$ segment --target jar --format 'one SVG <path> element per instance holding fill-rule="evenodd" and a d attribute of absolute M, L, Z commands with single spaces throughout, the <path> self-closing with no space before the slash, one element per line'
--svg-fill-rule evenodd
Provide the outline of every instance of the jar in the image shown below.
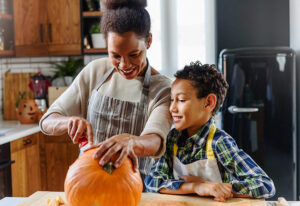
<path fill-rule="evenodd" d="M 0 0 L 0 13 L 8 14 L 9 12 L 8 4 L 7 0 Z"/>
<path fill-rule="evenodd" d="M 0 27 L 0 50 L 4 50 L 4 45 L 5 47 L 4 42 L 4 29 L 1 29 Z"/>

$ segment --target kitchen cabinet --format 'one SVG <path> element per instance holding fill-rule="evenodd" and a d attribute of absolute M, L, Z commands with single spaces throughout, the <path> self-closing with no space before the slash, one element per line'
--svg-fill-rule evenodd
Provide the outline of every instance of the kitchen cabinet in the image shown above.
<path fill-rule="evenodd" d="M 46 178 L 46 184 L 47 190 L 52 191 L 64 191 L 64 180 L 70 165 L 76 160 L 79 154 L 79 150 L 78 145 L 74 145 L 68 135 L 64 135 L 56 137 L 43 135 L 45 143 L 45 164 L 47 173 Z"/>
<path fill-rule="evenodd" d="M 69 167 L 76 159 L 79 153 L 78 145 L 74 145 L 67 135 L 57 136 L 46 136 L 40 132 L 11 142 L 11 160 L 16 161 L 12 166 L 12 190 L 13 196 L 22 197 L 28 196 L 39 190 L 60 191 L 64 191 L 64 180 Z"/>
<path fill-rule="evenodd" d="M 45 190 L 46 188 L 42 181 L 42 173 L 40 165 L 41 163 L 41 159 L 39 154 L 40 152 L 40 143 L 41 139 L 40 137 L 40 133 L 37 133 L 11 142 L 11 160 L 14 160 L 16 162 L 11 166 L 12 180 L 12 192 L 13 196 L 21 197 L 25 197 L 39 190 Z"/>
<path fill-rule="evenodd" d="M 93 24 L 100 23 L 101 17 L 104 14 L 101 10 L 100 5 L 99 3 L 95 4 L 96 0 L 93 5 L 87 5 L 87 1 L 81 0 L 82 2 L 82 36 L 82 40 L 83 54 L 107 54 L 107 48 L 93 48 L 93 46 L 91 36 L 89 32 L 90 29 Z M 89 44 L 90 48 L 87 48 L 85 44 Z"/>
<path fill-rule="evenodd" d="M 46 56 L 69 55 L 81 55 L 80 6 L 80 0 L 14 0 L 14 22 L 15 46 L 16 56 Z"/>
<path fill-rule="evenodd" d="M 0 7 L 0 57 L 7 56 L 12 56 L 14 55 L 13 44 L 13 29 L 12 24 L 13 26 L 12 7 L 12 1 L 6 0 L 2 0 Z"/>

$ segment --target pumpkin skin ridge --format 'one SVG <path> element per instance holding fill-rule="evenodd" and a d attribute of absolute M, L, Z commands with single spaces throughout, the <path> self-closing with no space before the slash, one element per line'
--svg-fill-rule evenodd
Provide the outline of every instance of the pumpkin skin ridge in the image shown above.
<path fill-rule="evenodd" d="M 129 206 L 133 205 L 136 206 L 140 202 L 143 185 L 139 171 L 134 172 L 131 160 L 127 157 L 122 165 L 118 168 L 114 170 L 112 174 L 109 174 L 103 170 L 98 161 L 92 158 L 94 151 L 99 148 L 95 148 L 94 150 L 90 150 L 84 153 L 85 157 L 79 157 L 70 167 L 66 177 L 65 186 L 66 198 L 68 202 L 69 206 L 79 206 L 83 205 L 85 206 L 89 205 L 93 206 L 97 204 L 100 206 L 117 206 L 124 205 Z"/>
<path fill-rule="evenodd" d="M 130 205 L 138 205 L 139 201 L 140 203 L 141 196 L 141 194 L 140 194 L 140 196 L 139 196 L 136 189 L 135 191 L 134 189 L 138 184 L 137 185 L 138 180 L 137 179 L 141 177 L 138 176 L 133 176 L 135 177 L 133 181 L 124 181 L 124 182 L 127 186 L 128 190 L 135 192 L 134 193 L 134 195 L 133 193 L 130 198 L 132 201 L 131 200 L 132 204 Z M 138 198 L 137 201 L 132 196 L 138 196 L 140 197 Z M 141 193 L 142 193 L 142 191 L 143 188 L 141 187 L 142 188 L 138 188 L 138 192 L 139 191 L 141 191 L 140 193 Z M 120 175 L 122 175 L 121 173 Z"/>

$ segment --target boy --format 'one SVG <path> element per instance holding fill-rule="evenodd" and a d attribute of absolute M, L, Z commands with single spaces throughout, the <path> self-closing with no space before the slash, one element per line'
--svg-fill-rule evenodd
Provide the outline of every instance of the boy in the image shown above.
<path fill-rule="evenodd" d="M 223 102 L 227 91 L 228 85 L 221 73 L 217 71 L 214 65 L 202 65 L 198 61 L 191 64 L 175 74 L 176 80 L 172 83 L 170 112 L 173 119 L 175 128 L 170 131 L 167 138 L 166 153 L 156 161 L 145 181 L 146 188 L 148 192 L 157 192 L 169 194 L 184 194 L 195 193 L 200 196 L 213 196 L 216 201 L 225 201 L 226 198 L 235 197 L 269 198 L 275 194 L 275 188 L 273 182 L 259 166 L 242 150 L 238 148 L 233 138 L 228 134 L 222 130 L 216 129 L 212 118 Z"/>

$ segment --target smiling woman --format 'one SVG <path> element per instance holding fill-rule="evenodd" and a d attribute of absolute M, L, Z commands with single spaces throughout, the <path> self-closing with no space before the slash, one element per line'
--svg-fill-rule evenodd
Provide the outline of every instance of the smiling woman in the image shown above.
<path fill-rule="evenodd" d="M 108 162 L 114 154 L 119 153 L 119 157 L 113 161 L 115 167 L 119 167 L 128 155 L 132 161 L 135 169 L 139 167 L 142 177 L 146 175 L 150 169 L 153 162 L 153 157 L 158 157 L 162 155 L 165 149 L 165 138 L 171 125 L 171 119 L 168 111 L 170 95 L 170 80 L 156 71 L 149 63 L 147 59 L 147 51 L 150 47 L 152 42 L 152 35 L 150 31 L 150 17 L 145 8 L 145 2 L 140 0 L 105 0 L 103 2 L 107 9 L 101 19 L 101 31 L 105 34 L 108 45 L 109 58 L 98 59 L 88 64 L 75 79 L 73 83 L 51 106 L 40 122 L 40 126 L 43 132 L 49 135 L 59 135 L 67 132 L 75 144 L 84 136 L 88 139 L 87 147 L 98 144 L 99 147 L 93 155 L 102 167 Z"/>

